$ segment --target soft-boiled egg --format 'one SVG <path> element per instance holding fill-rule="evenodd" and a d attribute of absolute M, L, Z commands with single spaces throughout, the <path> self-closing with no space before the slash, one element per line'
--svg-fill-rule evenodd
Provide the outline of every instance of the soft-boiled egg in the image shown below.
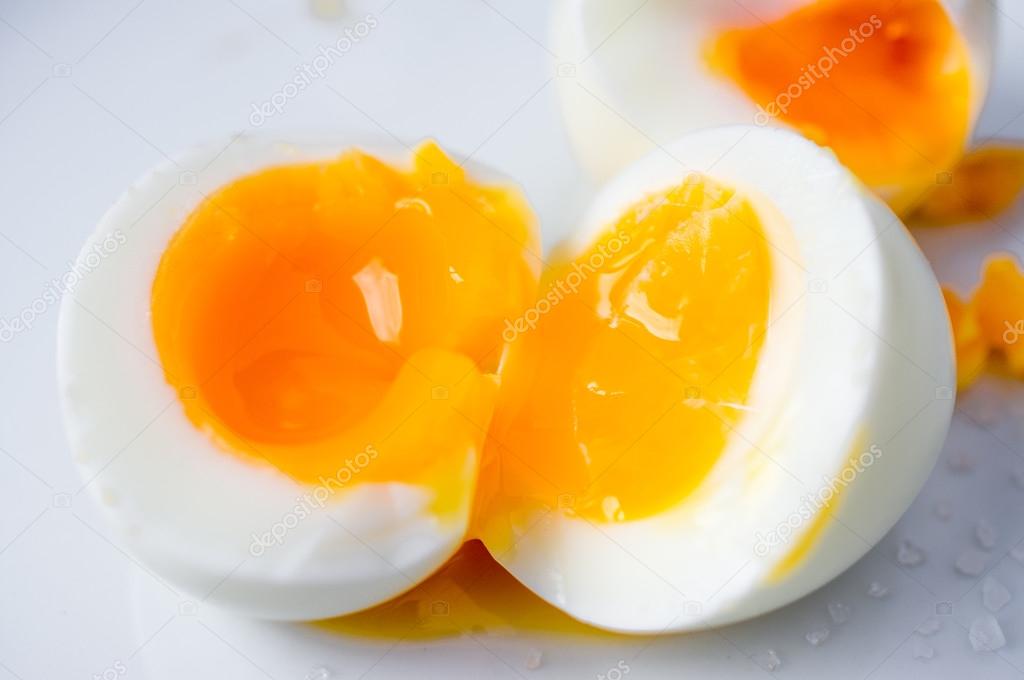
<path fill-rule="evenodd" d="M 297 145 L 244 137 L 177 157 L 143 177 L 104 217 L 81 255 L 92 257 L 92 245 L 114 237 L 122 246 L 94 268 L 62 305 L 59 368 L 67 428 L 76 462 L 127 546 L 156 571 L 191 594 L 266 618 L 311 619 L 343 614 L 386 600 L 428 576 L 460 547 L 468 526 L 480 454 L 497 387 L 492 375 L 503 351 L 502 323 L 534 300 L 539 263 L 533 217 L 516 189 L 479 181 L 430 142 L 417 149 L 410 165 L 391 150 L 362 151 L 329 144 Z"/>
<path fill-rule="evenodd" d="M 869 194 L 832 153 L 789 131 L 746 126 L 697 132 L 642 158 L 601 190 L 581 226 L 542 280 L 540 301 L 516 321 L 478 491 L 477 531 L 497 561 L 542 598 L 584 622 L 616 631 L 655 633 L 718 625 L 760 614 L 809 592 L 835 576 L 875 544 L 906 509 L 934 465 L 951 417 L 955 379 L 951 334 L 940 290 L 923 256 L 893 212 Z"/>
<path fill-rule="evenodd" d="M 988 0 L 771 0 L 743 2 L 653 0 L 642 4 L 602 0 L 559 0 L 552 19 L 553 48 L 565 62 L 560 91 L 570 136 L 584 165 L 601 181 L 659 144 L 666 144 L 690 131 L 723 124 L 785 125 L 832 149 L 854 173 L 901 214 L 917 202 L 940 173 L 950 170 L 968 143 L 989 83 L 995 10 Z"/>
<path fill-rule="evenodd" d="M 903 512 L 932 467 L 949 421 L 955 382 L 951 334 L 939 287 L 901 223 L 827 151 L 791 131 L 738 126 L 693 133 L 638 161 L 598 193 L 589 213 L 538 279 L 537 242 L 529 209 L 515 190 L 477 179 L 429 143 L 416 150 L 410 170 L 369 154 L 239 139 L 225 148 L 187 155 L 149 174 L 108 213 L 82 254 L 111 237 L 123 245 L 63 303 L 60 336 L 60 372 L 67 424 L 76 461 L 124 540 L 152 569 L 194 594 L 263 617 L 306 620 L 352 612 L 387 600 L 429 577 L 468 539 L 478 539 L 515 578 L 569 616 L 598 627 L 633 633 L 668 632 L 736 621 L 782 605 L 825 583 L 870 548 Z"/>

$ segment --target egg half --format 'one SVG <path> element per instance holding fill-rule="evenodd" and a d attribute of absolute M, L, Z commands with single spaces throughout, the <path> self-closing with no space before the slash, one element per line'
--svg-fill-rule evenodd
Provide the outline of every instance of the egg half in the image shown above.
<path fill-rule="evenodd" d="M 566 61 L 560 69 L 560 94 L 569 133 L 583 165 L 601 182 L 649 151 L 694 130 L 727 123 L 788 127 L 833 150 L 852 171 L 901 214 L 915 204 L 940 173 L 950 171 L 966 147 L 986 93 L 991 70 L 995 9 L 987 0 L 771 0 L 759 3 L 655 0 L 637 5 L 605 0 L 560 0 L 554 7 L 551 25 L 553 50 Z"/>
<path fill-rule="evenodd" d="M 925 259 L 893 212 L 869 194 L 832 153 L 789 131 L 748 126 L 713 129 L 687 136 L 635 162 L 599 192 L 580 228 L 545 275 L 535 311 L 526 313 L 509 351 L 481 478 L 480 536 L 496 559 L 531 590 L 579 620 L 613 631 L 655 633 L 696 629 L 746 619 L 787 603 L 829 581 L 872 547 L 904 512 L 933 467 L 950 421 L 955 383 L 951 335 L 941 293 Z"/>
<path fill-rule="evenodd" d="M 478 182 L 430 142 L 419 148 L 410 162 L 393 148 L 350 150 L 351 144 L 296 144 L 244 137 L 177 157 L 146 175 L 105 215 L 79 258 L 84 267 L 106 240 L 122 244 L 93 267 L 61 307 L 59 369 L 65 416 L 74 459 L 126 545 L 162 576 L 198 597 L 258 616 L 279 619 L 316 619 L 355 611 L 401 593 L 431 573 L 460 547 L 468 527 L 480 452 L 498 388 L 492 374 L 502 354 L 502 322 L 534 299 L 538 264 L 534 218 L 516 189 Z"/>

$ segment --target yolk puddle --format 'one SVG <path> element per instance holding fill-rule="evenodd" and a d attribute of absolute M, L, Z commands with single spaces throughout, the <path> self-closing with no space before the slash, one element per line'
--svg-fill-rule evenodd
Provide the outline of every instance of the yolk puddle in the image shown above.
<path fill-rule="evenodd" d="M 532 308 L 506 326 L 506 337 L 514 336 L 503 372 L 502 393 L 485 451 L 478 516 L 485 525 L 488 518 L 555 507 L 595 521 L 617 521 L 642 518 L 675 505 L 700 483 L 724 449 L 730 433 L 748 408 L 746 401 L 767 326 L 771 279 L 770 254 L 753 205 L 734 191 L 693 175 L 681 185 L 646 198 L 629 208 L 598 243 L 580 256 L 547 271 L 541 284 L 542 296 Z M 481 530 L 501 545 L 500 527 L 493 525 Z"/>
<path fill-rule="evenodd" d="M 472 540 L 467 542 L 440 570 L 408 592 L 390 601 L 359 613 L 314 623 L 318 627 L 342 634 L 389 639 L 429 639 L 487 632 L 539 633 L 611 638 L 616 636 L 578 622 L 533 594 L 506 571 L 492 558 L 480 541 Z"/>
<path fill-rule="evenodd" d="M 537 283 L 536 239 L 530 210 L 516 191 L 474 184 L 435 144 L 427 143 L 416 152 L 412 169 L 404 172 L 356 150 L 332 160 L 273 167 L 234 181 L 206 197 L 171 240 L 160 262 L 152 290 L 152 322 L 157 349 L 169 383 L 178 390 L 188 418 L 229 450 L 262 458 L 302 483 L 322 483 L 327 477 L 368 480 L 417 480 L 447 455 L 452 461 L 443 474 L 450 477 L 480 445 L 495 399 L 496 385 L 492 377 L 503 348 L 502 323 L 533 301 Z"/>
<path fill-rule="evenodd" d="M 736 83 L 760 108 L 759 118 L 778 118 L 820 144 L 831 147 L 843 163 L 869 185 L 879 190 L 900 211 L 918 197 L 894 194 L 893 188 L 931 185 L 937 174 L 951 167 L 963 150 L 969 131 L 971 93 L 970 63 L 966 46 L 940 0 L 817 0 L 779 19 L 755 26 L 724 31 L 713 43 L 708 57 L 713 68 Z"/>
<path fill-rule="evenodd" d="M 949 288 L 943 289 L 952 325 L 956 349 L 958 386 L 962 388 L 969 386 L 994 359 L 998 360 L 997 366 L 1013 377 L 1024 378 L 1024 275 L 1016 258 L 1008 254 L 999 254 L 989 258 L 984 265 L 979 286 L 971 298 L 965 301 Z"/>
<path fill-rule="evenodd" d="M 907 222 L 913 226 L 947 226 L 987 220 L 997 217 L 1013 206 L 1024 190 L 1024 148 L 1009 146 L 987 146 L 968 153 L 952 171 L 938 176 L 936 185 L 908 217 Z"/>

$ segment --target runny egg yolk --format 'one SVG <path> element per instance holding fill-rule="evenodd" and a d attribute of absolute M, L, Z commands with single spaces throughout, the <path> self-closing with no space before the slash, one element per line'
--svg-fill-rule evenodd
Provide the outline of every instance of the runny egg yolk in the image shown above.
<path fill-rule="evenodd" d="M 273 167 L 239 179 L 206 196 L 170 242 L 160 261 L 151 296 L 153 332 L 167 381 L 178 390 L 187 417 L 226 448 L 268 462 L 300 482 L 375 480 L 419 481 L 432 473 L 441 481 L 461 475 L 469 455 L 478 455 L 495 398 L 494 372 L 503 350 L 502 322 L 529 304 L 536 294 L 538 263 L 533 217 L 516 191 L 476 184 L 433 143 L 418 149 L 410 172 L 397 169 L 356 150 L 332 160 Z"/>
<path fill-rule="evenodd" d="M 710 65 L 739 86 L 759 107 L 758 117 L 767 122 L 775 117 L 819 143 L 831 147 L 842 162 L 869 185 L 879 190 L 900 211 L 918 198 L 894 191 L 900 187 L 933 185 L 937 174 L 950 168 L 962 152 L 969 133 L 971 93 L 970 62 L 965 43 L 939 0 L 816 0 L 779 19 L 744 28 L 728 29 L 714 40 L 710 50 Z"/>
<path fill-rule="evenodd" d="M 676 505 L 700 483 L 724 450 L 731 433 L 749 408 L 748 397 L 767 327 L 772 269 L 765 235 L 754 205 L 735 191 L 706 178 L 691 176 L 683 184 L 647 197 L 629 208 L 591 249 L 545 272 L 538 302 L 506 327 L 506 336 L 514 336 L 503 372 L 502 392 L 485 453 L 478 517 L 490 546 L 501 545 L 503 525 L 488 520 L 554 507 L 594 521 L 622 521 L 646 517 Z"/>

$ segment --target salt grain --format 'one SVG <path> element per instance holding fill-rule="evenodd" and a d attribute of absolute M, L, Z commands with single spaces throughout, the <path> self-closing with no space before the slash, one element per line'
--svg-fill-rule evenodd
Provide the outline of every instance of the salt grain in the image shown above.
<path fill-rule="evenodd" d="M 957 559 L 954 566 L 956 571 L 967 576 L 977 576 L 985 571 L 987 560 L 987 556 L 983 553 L 974 549 L 969 549 L 960 555 Z"/>
<path fill-rule="evenodd" d="M 991 550 L 997 543 L 997 532 L 990 522 L 983 519 L 977 522 L 974 534 L 976 540 L 981 547 L 987 550 Z"/>
<path fill-rule="evenodd" d="M 889 592 L 888 587 L 883 585 L 876 581 L 872 581 L 869 585 L 867 592 L 869 596 L 879 599 L 887 596 Z"/>
<path fill-rule="evenodd" d="M 924 636 L 930 636 L 941 630 L 941 623 L 938 619 L 930 618 L 929 619 L 920 624 L 916 629 L 917 633 Z"/>
<path fill-rule="evenodd" d="M 982 584 L 982 601 L 985 608 L 992 612 L 997 612 L 1012 600 L 1012 595 L 1008 589 L 1001 583 L 992 577 L 987 577 Z"/>
<path fill-rule="evenodd" d="M 821 628 L 810 631 L 804 636 L 808 643 L 815 647 L 819 646 L 825 642 L 828 638 L 830 633 L 829 629 L 825 628 Z"/>
<path fill-rule="evenodd" d="M 754 654 L 752 660 L 761 668 L 766 671 L 771 672 L 778 670 L 782 665 L 781 659 L 773 649 L 768 649 Z"/>
<path fill-rule="evenodd" d="M 834 624 L 842 624 L 848 621 L 850 616 L 850 608 L 846 605 L 840 602 L 830 602 L 827 606 L 828 612 Z"/>
<path fill-rule="evenodd" d="M 924 560 L 924 553 L 916 546 L 908 540 L 904 540 L 899 545 L 896 558 L 898 563 L 903 566 L 912 567 L 920 565 Z"/>
<path fill-rule="evenodd" d="M 977 652 L 994 652 L 1005 646 L 1006 639 L 998 622 L 990 613 L 979 617 L 971 623 L 968 636 L 972 648 Z"/>

